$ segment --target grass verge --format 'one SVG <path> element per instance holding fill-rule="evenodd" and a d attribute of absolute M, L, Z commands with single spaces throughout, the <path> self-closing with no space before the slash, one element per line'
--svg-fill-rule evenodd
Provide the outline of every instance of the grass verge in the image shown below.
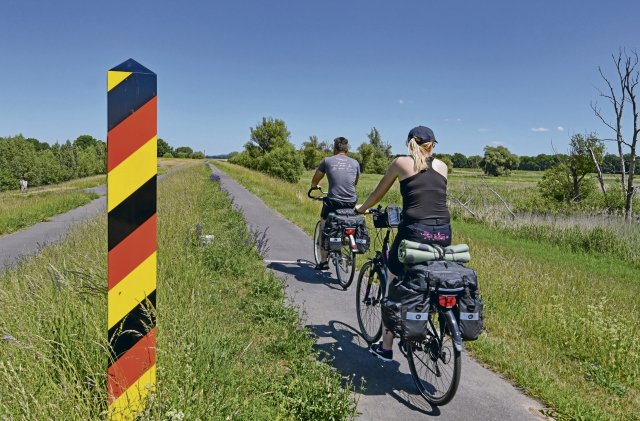
<path fill-rule="evenodd" d="M 640 319 L 636 297 L 640 295 L 640 269 L 624 260 L 609 256 L 575 252 L 543 242 L 524 239 L 477 223 L 454 221 L 454 241 L 470 243 L 474 258 L 471 265 L 478 272 L 484 298 L 487 334 L 467 347 L 474 356 L 513 380 L 529 394 L 540 399 L 552 408 L 551 412 L 557 419 L 640 420 Z M 306 198 L 308 179 L 292 185 L 241 167 L 215 162 L 218 166 L 284 216 L 311 235 L 321 206 Z M 400 204 L 396 185 L 387 200 Z M 368 192 L 359 184 L 358 194 L 364 198 Z"/>
<path fill-rule="evenodd" d="M 344 419 L 354 415 L 355 407 L 348 390 L 342 387 L 343 379 L 325 363 L 318 362 L 313 350 L 314 341 L 302 327 L 297 312 L 286 305 L 282 283 L 264 269 L 261 257 L 255 250 L 241 214 L 232 210 L 230 200 L 209 177 L 208 169 L 201 165 L 178 170 L 159 184 L 158 344 L 158 387 L 142 419 Z M 0 419 L 97 419 L 106 416 L 106 218 L 98 218 L 71 232 L 63 243 L 45 248 L 39 255 L 0 275 Z M 202 247 L 193 234 L 195 224 L 201 224 L 204 233 L 216 235 L 213 243 Z"/>
<path fill-rule="evenodd" d="M 87 193 L 80 191 L 42 191 L 44 192 L 19 194 L 3 194 L 0 203 L 0 235 L 10 233 L 46 220 L 51 217 L 57 215 L 86 204 L 99 196 L 93 193 Z"/>

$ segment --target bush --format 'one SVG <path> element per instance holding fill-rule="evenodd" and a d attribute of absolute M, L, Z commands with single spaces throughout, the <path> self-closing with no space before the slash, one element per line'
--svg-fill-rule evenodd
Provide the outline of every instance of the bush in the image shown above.
<path fill-rule="evenodd" d="M 252 169 L 257 169 L 257 165 L 260 158 L 255 158 L 251 157 L 247 151 L 243 151 L 234 155 L 229 158 L 230 163 L 246 167 Z"/>
<path fill-rule="evenodd" d="M 274 149 L 262 157 L 258 161 L 258 170 L 270 175 L 292 183 L 297 183 L 300 179 L 304 170 L 303 161 L 299 153 L 291 146 L 282 147 Z"/>
<path fill-rule="evenodd" d="M 574 188 L 573 183 L 569 169 L 565 163 L 560 163 L 545 172 L 542 178 L 538 183 L 538 188 L 542 196 L 548 199 L 552 199 L 558 202 L 574 202 L 583 201 L 589 198 L 595 191 L 596 187 L 594 178 L 585 177 L 580 180 L 578 184 L 579 197 L 574 197 Z"/>
<path fill-rule="evenodd" d="M 171 153 L 169 152 L 167 152 L 162 155 L 163 158 L 174 158 L 174 155 Z"/>

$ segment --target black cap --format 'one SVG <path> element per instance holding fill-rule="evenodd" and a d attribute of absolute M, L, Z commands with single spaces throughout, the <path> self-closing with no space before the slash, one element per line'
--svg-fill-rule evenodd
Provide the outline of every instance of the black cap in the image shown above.
<path fill-rule="evenodd" d="M 432 142 L 437 143 L 433 132 L 430 128 L 423 126 L 419 126 L 412 128 L 408 135 L 407 142 L 412 138 L 416 138 L 417 144 L 423 144 L 428 142 Z"/>

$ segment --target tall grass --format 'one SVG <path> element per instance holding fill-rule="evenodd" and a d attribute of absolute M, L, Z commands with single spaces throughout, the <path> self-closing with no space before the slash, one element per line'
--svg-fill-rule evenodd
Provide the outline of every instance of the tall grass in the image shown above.
<path fill-rule="evenodd" d="M 485 307 L 487 334 L 466 346 L 477 358 L 514 381 L 529 394 L 542 400 L 552 408 L 550 412 L 556 419 L 627 420 L 640 419 L 640 314 L 635 297 L 640 296 L 640 269 L 626 261 L 607 254 L 575 253 L 563 242 L 559 245 L 549 244 L 543 237 L 532 240 L 497 229 L 480 222 L 470 222 L 458 219 L 453 222 L 454 242 L 469 242 L 473 257 L 471 266 L 478 271 Z M 304 198 L 309 179 L 296 185 L 286 184 L 243 168 L 224 163 L 216 164 L 275 209 L 310 233 L 319 212 L 319 205 Z M 366 174 L 358 187 L 359 194 L 370 192 L 377 180 Z M 399 193 L 395 187 L 384 201 L 399 203 Z"/>
<path fill-rule="evenodd" d="M 36 193 L 4 193 L 0 194 L 0 235 L 10 233 L 18 230 L 46 220 L 51 217 L 65 212 L 88 203 L 99 196 L 92 193 L 87 193 L 80 191 L 45 191 Z"/>
<path fill-rule="evenodd" d="M 318 362 L 312 348 L 314 341 L 302 327 L 296 310 L 286 305 L 282 283 L 264 269 L 261 257 L 256 251 L 241 215 L 232 210 L 230 200 L 209 177 L 208 169 L 201 165 L 179 170 L 159 184 L 158 344 L 158 386 L 142 419 L 343 419 L 353 416 L 355 408 L 348 388 L 342 388 L 343 379 L 325 363 Z M 0 419 L 93 419 L 106 417 L 106 367 L 107 359 L 106 316 L 106 218 L 98 218 L 73 231 L 63 243 L 45 248 L 40 255 L 2 274 L 0 280 Z M 214 234 L 215 242 L 202 246 L 193 230 L 199 223 L 203 233 Z"/>

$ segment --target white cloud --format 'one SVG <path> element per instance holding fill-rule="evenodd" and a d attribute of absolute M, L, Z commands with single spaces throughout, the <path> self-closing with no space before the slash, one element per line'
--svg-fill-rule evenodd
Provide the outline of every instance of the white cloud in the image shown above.
<path fill-rule="evenodd" d="M 502 146 L 503 144 L 502 142 L 498 141 L 493 141 L 492 140 L 491 145 L 496 146 Z"/>
<path fill-rule="evenodd" d="M 558 126 L 557 129 L 558 131 L 563 132 L 564 132 L 565 128 L 562 126 Z"/>
<path fill-rule="evenodd" d="M 487 128 L 480 128 L 476 130 L 479 132 L 484 133 L 489 131 L 489 129 Z"/>
<path fill-rule="evenodd" d="M 534 132 L 548 132 L 549 130 L 548 128 L 540 127 L 536 128 L 531 128 L 531 131 Z"/>
<path fill-rule="evenodd" d="M 399 99 L 398 101 L 398 105 L 399 104 L 401 105 L 405 103 L 405 101 L 401 99 Z"/>

